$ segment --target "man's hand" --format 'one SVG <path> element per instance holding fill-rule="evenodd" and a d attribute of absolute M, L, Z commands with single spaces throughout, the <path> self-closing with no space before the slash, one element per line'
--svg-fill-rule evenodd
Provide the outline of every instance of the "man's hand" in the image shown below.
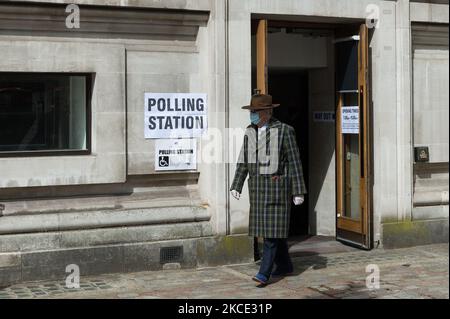
<path fill-rule="evenodd" d="M 293 201 L 294 205 L 301 205 L 304 201 L 304 195 L 296 195 L 293 197 Z"/>
<path fill-rule="evenodd" d="M 235 190 L 231 190 L 231 194 L 235 199 L 239 200 L 240 198 L 240 194 L 239 192 Z"/>

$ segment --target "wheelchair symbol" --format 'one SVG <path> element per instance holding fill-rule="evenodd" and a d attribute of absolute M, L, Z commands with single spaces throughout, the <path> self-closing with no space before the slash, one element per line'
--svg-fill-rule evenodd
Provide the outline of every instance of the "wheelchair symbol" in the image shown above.
<path fill-rule="evenodd" d="M 159 158 L 159 167 L 165 167 L 169 166 L 169 157 L 167 156 L 162 156 L 160 157 Z"/>

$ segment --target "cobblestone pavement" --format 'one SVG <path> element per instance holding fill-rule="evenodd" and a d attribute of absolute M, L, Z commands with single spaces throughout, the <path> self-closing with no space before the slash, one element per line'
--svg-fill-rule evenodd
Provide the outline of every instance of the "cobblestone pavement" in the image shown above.
<path fill-rule="evenodd" d="M 362 251 L 317 255 L 293 258 L 295 269 L 294 275 L 274 280 L 267 287 L 260 288 L 250 279 L 258 270 L 258 263 L 205 268 L 168 270 L 121 274 L 111 274 L 92 277 L 81 277 L 80 289 L 66 288 L 65 282 L 55 281 L 35 282 L 19 284 L 0 290 L 0 299 L 23 298 L 141 298 L 145 299 L 162 298 L 255 298 L 259 299 L 270 298 L 380 298 L 418 298 L 422 299 L 441 298 L 449 299 L 448 244 L 439 244 L 392 250 L 377 249 L 370 251 Z M 377 264 L 380 274 L 379 289 L 369 289 L 366 285 L 366 277 L 371 274 L 365 270 L 368 264 Z"/>

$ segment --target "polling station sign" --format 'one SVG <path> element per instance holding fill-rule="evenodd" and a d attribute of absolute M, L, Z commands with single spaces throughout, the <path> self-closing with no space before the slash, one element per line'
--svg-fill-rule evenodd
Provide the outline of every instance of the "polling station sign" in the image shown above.
<path fill-rule="evenodd" d="M 359 107 L 357 106 L 348 106 L 346 107 L 342 107 L 341 120 L 342 129 L 341 130 L 343 134 L 359 134 Z"/>
<path fill-rule="evenodd" d="M 145 93 L 144 132 L 145 138 L 181 138 L 200 137 L 207 129 L 207 94 L 197 93 Z"/>
<path fill-rule="evenodd" d="M 159 139 L 155 141 L 155 170 L 158 171 L 181 170 L 196 170 L 196 153 L 196 139 Z"/>

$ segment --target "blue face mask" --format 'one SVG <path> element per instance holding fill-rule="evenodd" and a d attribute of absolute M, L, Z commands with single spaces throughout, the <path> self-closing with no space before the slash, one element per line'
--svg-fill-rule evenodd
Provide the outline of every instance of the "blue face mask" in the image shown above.
<path fill-rule="evenodd" d="M 250 120 L 252 124 L 257 125 L 260 121 L 259 113 L 257 112 L 250 112 Z"/>

